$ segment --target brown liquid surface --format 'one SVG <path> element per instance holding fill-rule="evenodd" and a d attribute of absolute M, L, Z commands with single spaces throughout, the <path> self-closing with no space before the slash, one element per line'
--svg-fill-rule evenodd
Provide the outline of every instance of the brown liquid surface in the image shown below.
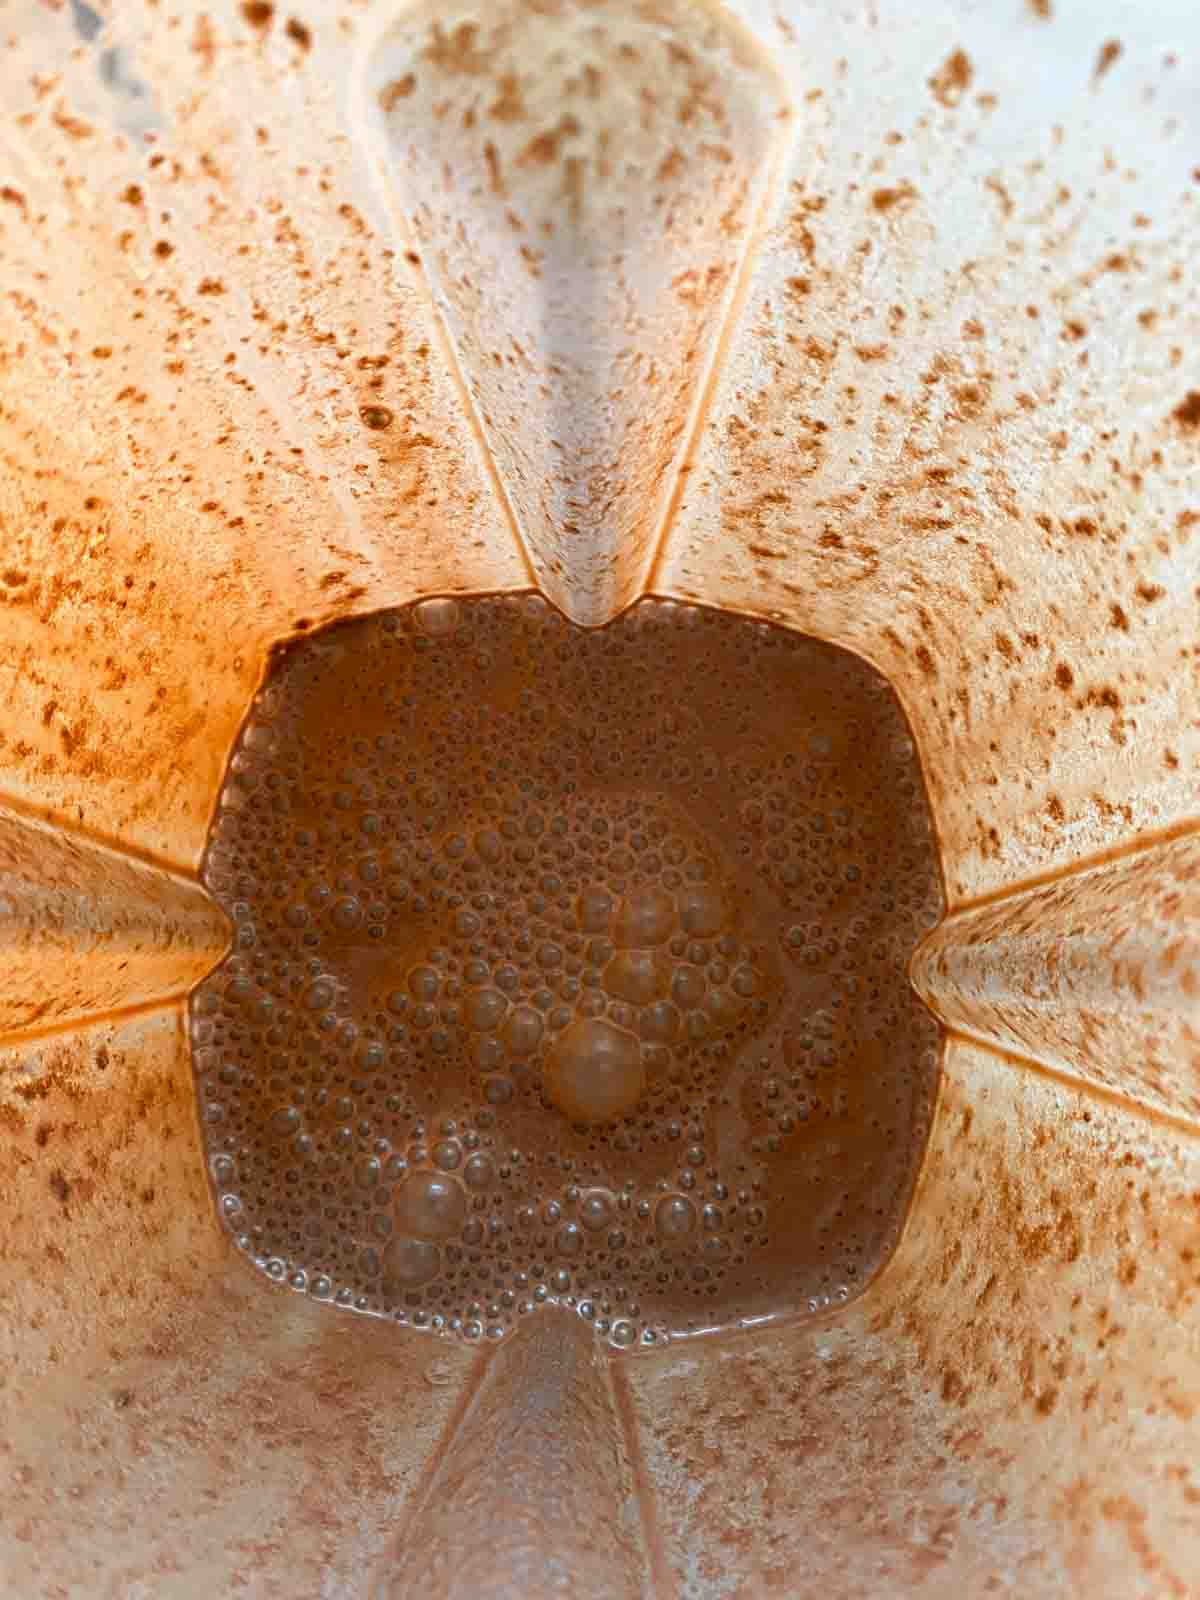
<path fill-rule="evenodd" d="M 240 1245 L 269 1276 L 317 1297 L 414 1326 L 497 1338 L 540 1301 L 572 1304 L 618 1347 L 824 1308 L 857 1293 L 894 1247 L 928 1132 L 941 1035 L 906 983 L 907 957 L 944 906 L 918 759 L 897 701 L 881 675 L 846 651 L 763 623 L 649 599 L 601 631 L 579 631 L 534 596 L 435 601 L 336 626 L 281 653 L 237 741 L 210 836 L 202 879 L 235 923 L 235 951 L 194 993 L 190 1026 L 199 1106 L 217 1207 Z"/>

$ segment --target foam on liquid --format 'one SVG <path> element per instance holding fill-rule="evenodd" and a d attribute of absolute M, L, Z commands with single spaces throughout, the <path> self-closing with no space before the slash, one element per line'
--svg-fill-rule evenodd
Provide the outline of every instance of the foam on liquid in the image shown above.
<path fill-rule="evenodd" d="M 302 1292 L 417 1327 L 497 1338 L 546 1300 L 574 1306 L 618 1347 L 828 1307 L 860 1290 L 895 1245 L 928 1130 L 939 1060 L 939 1030 L 906 984 L 907 957 L 944 908 L 927 805 L 914 748 L 894 693 L 871 667 L 839 648 L 765 624 L 682 604 L 645 600 L 602 631 L 579 631 L 537 597 L 428 601 L 333 627 L 280 653 L 236 743 L 207 845 L 202 879 L 235 923 L 234 952 L 193 994 L 190 1029 L 199 1106 L 217 1207 L 242 1249 L 268 1274 Z"/>

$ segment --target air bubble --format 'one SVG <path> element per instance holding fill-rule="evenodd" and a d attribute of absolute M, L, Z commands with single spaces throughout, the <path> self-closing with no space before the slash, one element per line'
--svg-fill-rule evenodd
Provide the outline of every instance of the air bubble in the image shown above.
<path fill-rule="evenodd" d="M 414 606 L 413 613 L 416 624 L 424 633 L 433 638 L 443 639 L 452 635 L 460 625 L 461 611 L 459 602 L 449 598 L 423 600 Z"/>
<path fill-rule="evenodd" d="M 493 1072 L 499 1070 L 505 1066 L 507 1059 L 505 1048 L 498 1038 L 486 1035 L 476 1038 L 473 1047 L 475 1062 L 481 1072 Z"/>
<path fill-rule="evenodd" d="M 331 914 L 334 925 L 341 931 L 351 931 L 359 927 L 363 920 L 363 910 L 358 898 L 351 896 L 347 896 L 335 901 Z"/>
<path fill-rule="evenodd" d="M 581 893 L 578 903 L 578 925 L 583 932 L 593 934 L 604 933 L 608 931 L 614 909 L 613 897 L 604 889 L 590 888 Z"/>
<path fill-rule="evenodd" d="M 597 1188 L 585 1191 L 579 1198 L 579 1220 L 583 1227 L 594 1232 L 602 1231 L 607 1228 L 615 1217 L 615 1199 L 609 1191 Z"/>
<path fill-rule="evenodd" d="M 569 1119 L 585 1123 L 607 1121 L 624 1115 L 636 1105 L 645 1087 L 645 1073 L 638 1044 L 632 1034 L 602 1019 L 584 1018 L 571 1025 L 554 1041 L 547 1058 L 544 1085 L 551 1100 Z"/>
<path fill-rule="evenodd" d="M 397 1191 L 394 1203 L 395 1224 L 404 1232 L 424 1239 L 443 1239 L 451 1237 L 460 1231 L 466 1216 L 466 1198 L 459 1184 L 453 1179 L 434 1172 L 414 1172 L 407 1177 Z"/>
<path fill-rule="evenodd" d="M 642 1011 L 639 1021 L 639 1031 L 644 1039 L 651 1042 L 668 1043 L 675 1039 L 680 1029 L 681 1023 L 680 1013 L 675 1005 L 668 1001 L 661 1001 L 647 1007 Z"/>
<path fill-rule="evenodd" d="M 464 1010 L 464 1019 L 469 1028 L 479 1031 L 490 1031 L 499 1027 L 508 1011 L 510 1002 L 496 989 L 485 988 L 475 991 L 468 996 Z"/>
<path fill-rule="evenodd" d="M 432 1157 L 435 1167 L 444 1172 L 453 1172 L 459 1167 L 462 1161 L 462 1149 L 457 1140 L 447 1139 L 438 1142 L 433 1148 Z"/>
<path fill-rule="evenodd" d="M 672 983 L 672 998 L 681 1009 L 686 1010 L 700 1004 L 706 996 L 707 986 L 703 973 L 692 967 L 682 967 L 677 970 Z"/>
<path fill-rule="evenodd" d="M 486 864 L 495 864 L 501 860 L 504 852 L 503 842 L 499 834 L 490 829 L 483 829 L 476 833 L 474 842 L 476 850 L 481 860 Z"/>
<path fill-rule="evenodd" d="M 441 1270 L 441 1252 L 438 1246 L 424 1239 L 401 1235 L 392 1239 L 385 1248 L 382 1264 L 385 1293 L 392 1295 L 424 1285 L 436 1278 Z"/>
<path fill-rule="evenodd" d="M 408 983 L 410 994 L 419 1001 L 429 1002 L 437 998 L 440 990 L 440 978 L 438 972 L 430 966 L 418 966 L 410 973 Z"/>
<path fill-rule="evenodd" d="M 518 1006 L 513 1011 L 506 1024 L 503 1034 L 504 1043 L 511 1054 L 519 1057 L 528 1055 L 536 1049 L 541 1040 L 544 1026 L 542 1018 L 536 1010 L 528 1006 Z"/>
<path fill-rule="evenodd" d="M 721 893 L 715 886 L 705 883 L 693 883 L 678 895 L 679 923 L 685 932 L 694 936 L 709 937 L 720 932 L 727 918 L 727 912 Z"/>
<path fill-rule="evenodd" d="M 468 1157 L 463 1167 L 463 1180 L 470 1189 L 483 1190 L 491 1187 L 495 1177 L 494 1165 L 490 1157 L 481 1151 Z"/>
<path fill-rule="evenodd" d="M 696 1208 L 690 1200 L 681 1195 L 669 1195 L 660 1200 L 655 1209 L 655 1226 L 659 1237 L 668 1242 L 674 1243 L 685 1238 L 695 1231 L 696 1223 Z"/>
<path fill-rule="evenodd" d="M 288 1105 L 279 1109 L 272 1116 L 272 1128 L 277 1135 L 286 1137 L 296 1132 L 300 1125 L 301 1118 L 297 1107 Z"/>
<path fill-rule="evenodd" d="M 631 891 L 620 904 L 613 927 L 613 940 L 620 946 L 639 948 L 653 947 L 664 942 L 675 927 L 675 905 L 672 896 L 664 890 L 652 885 L 646 885 Z"/>
<path fill-rule="evenodd" d="M 626 949 L 617 952 L 604 971 L 604 986 L 610 995 L 635 1005 L 645 1005 L 667 994 L 670 984 L 670 971 L 667 961 L 654 951 Z"/>

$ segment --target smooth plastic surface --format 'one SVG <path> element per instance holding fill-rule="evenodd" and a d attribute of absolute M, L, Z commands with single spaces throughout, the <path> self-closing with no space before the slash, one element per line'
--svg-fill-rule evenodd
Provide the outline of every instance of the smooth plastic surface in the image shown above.
<path fill-rule="evenodd" d="M 566 1551 L 597 1593 L 679 1596 L 999 1594 L 1153 1600 L 1200 1591 L 1200 1227 L 1197 574 L 1200 533 L 1200 87 L 1192 6 L 1060 0 L 936 6 L 529 0 L 494 7 L 41 5 L 0 3 L 0 1164 L 9 1220 L 0 1254 L 0 1588 L 22 1596 L 408 1593 L 551 1594 Z M 915 956 L 914 981 L 953 1032 L 928 1156 L 901 1247 L 864 1296 L 828 1320 L 600 1364 L 551 1314 L 483 1357 L 263 1289 L 227 1251 L 208 1206 L 178 997 L 224 941 L 192 880 L 228 747 L 275 639 L 422 594 L 523 587 L 535 579 L 575 617 L 597 623 L 645 587 L 766 616 L 861 650 L 896 684 L 925 760 L 952 913 Z M 585 1504 L 609 1553 L 581 1545 Z"/>

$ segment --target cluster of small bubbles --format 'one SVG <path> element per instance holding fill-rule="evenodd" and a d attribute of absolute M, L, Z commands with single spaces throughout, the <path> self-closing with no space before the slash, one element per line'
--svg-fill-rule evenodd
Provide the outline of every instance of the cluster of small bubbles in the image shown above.
<path fill-rule="evenodd" d="M 236 742 L 209 837 L 202 877 L 235 928 L 231 955 L 194 993 L 189 1016 L 196 1090 L 216 1208 L 240 1247 L 269 1278 L 308 1296 L 426 1331 L 494 1341 L 547 1302 L 570 1306 L 617 1349 L 655 1347 L 677 1334 L 832 1306 L 867 1282 L 896 1240 L 930 1118 L 941 1041 L 904 979 L 911 948 L 943 911 L 935 849 L 914 747 L 894 696 L 866 664 L 833 647 L 762 624 L 670 602 L 644 601 L 602 631 L 578 631 L 536 596 L 438 600 L 333 627 L 281 653 Z"/>

